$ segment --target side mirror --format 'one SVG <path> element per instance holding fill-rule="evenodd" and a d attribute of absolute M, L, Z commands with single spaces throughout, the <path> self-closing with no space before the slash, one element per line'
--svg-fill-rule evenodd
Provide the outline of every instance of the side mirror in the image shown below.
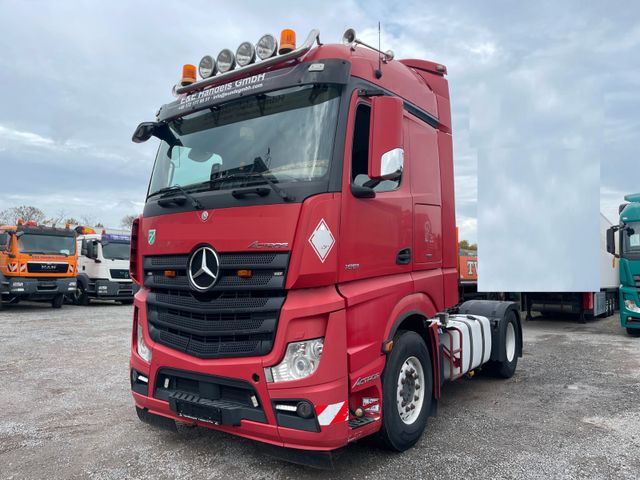
<path fill-rule="evenodd" d="M 379 96 L 372 99 L 369 146 L 368 175 L 372 180 L 390 180 L 398 178 L 402 173 L 404 161 L 404 154 L 402 136 L 403 108 L 403 102 L 399 97 Z"/>
<path fill-rule="evenodd" d="M 615 255 L 615 231 L 614 227 L 610 227 L 606 232 L 606 246 L 607 252 L 613 255 Z"/>
<path fill-rule="evenodd" d="M 143 122 L 138 125 L 132 137 L 132 141 L 135 143 L 141 143 L 145 142 L 151 138 L 154 134 L 158 126 L 158 122 Z"/>

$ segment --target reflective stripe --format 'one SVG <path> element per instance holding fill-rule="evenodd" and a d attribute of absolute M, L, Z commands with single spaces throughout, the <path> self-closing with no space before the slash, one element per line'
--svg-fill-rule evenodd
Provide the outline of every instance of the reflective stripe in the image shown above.
<path fill-rule="evenodd" d="M 342 421 L 346 421 L 348 416 L 348 409 L 345 401 L 325 406 L 316 406 L 316 412 L 318 419 L 319 425 L 326 426 L 334 424 Z"/>

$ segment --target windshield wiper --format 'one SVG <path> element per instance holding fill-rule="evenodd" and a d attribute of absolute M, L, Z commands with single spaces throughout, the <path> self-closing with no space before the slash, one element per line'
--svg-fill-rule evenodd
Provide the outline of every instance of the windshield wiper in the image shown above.
<path fill-rule="evenodd" d="M 168 187 L 163 188 L 153 193 L 153 195 L 159 194 L 163 194 L 159 200 L 158 199 L 158 204 L 162 206 L 167 206 L 171 203 L 177 203 L 175 198 L 171 198 L 175 192 L 180 192 L 185 198 L 189 200 L 194 208 L 198 210 L 203 210 L 204 206 L 194 197 L 185 190 L 181 185 L 175 184 L 175 185 Z"/>
<path fill-rule="evenodd" d="M 254 161 L 254 170 L 242 173 L 238 172 L 228 175 L 218 177 L 210 180 L 212 186 L 217 183 L 221 183 L 229 180 L 238 179 L 257 179 L 269 185 L 273 191 L 277 193 L 284 201 L 294 201 L 295 199 L 292 195 L 288 194 L 285 190 L 278 186 L 269 176 L 264 174 L 268 169 L 261 157 L 257 157 Z M 256 168 L 259 168 L 263 171 L 255 171 Z"/>

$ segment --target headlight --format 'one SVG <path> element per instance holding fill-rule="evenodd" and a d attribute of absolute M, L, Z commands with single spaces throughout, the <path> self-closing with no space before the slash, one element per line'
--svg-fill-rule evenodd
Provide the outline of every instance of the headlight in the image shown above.
<path fill-rule="evenodd" d="M 235 59 L 234 55 L 232 51 L 228 49 L 224 49 L 217 55 L 217 62 L 218 70 L 222 73 L 235 69 Z"/>
<path fill-rule="evenodd" d="M 137 329 L 137 350 L 139 355 L 147 362 L 151 362 L 152 356 L 151 351 L 144 341 L 143 332 L 142 326 L 138 322 Z"/>
<path fill-rule="evenodd" d="M 273 367 L 265 369 L 267 378 L 271 377 L 273 382 L 280 382 L 296 380 L 306 378 L 315 372 L 318 368 L 323 348 L 323 337 L 316 339 L 290 343 L 287 347 L 285 355 L 281 363 Z"/>
<path fill-rule="evenodd" d="M 249 42 L 242 42 L 235 53 L 236 60 L 239 66 L 243 67 L 252 63 L 255 61 L 256 54 L 255 47 Z"/>
<path fill-rule="evenodd" d="M 640 307 L 636 304 L 634 300 L 624 300 L 624 302 L 625 308 L 631 311 L 638 313 L 640 313 Z"/>
<path fill-rule="evenodd" d="M 278 47 L 276 38 L 272 35 L 266 34 L 259 39 L 256 45 L 256 51 L 258 56 L 262 61 L 275 55 Z"/>
<path fill-rule="evenodd" d="M 24 287 L 24 283 L 22 282 L 14 282 L 10 285 L 13 287 Z"/>

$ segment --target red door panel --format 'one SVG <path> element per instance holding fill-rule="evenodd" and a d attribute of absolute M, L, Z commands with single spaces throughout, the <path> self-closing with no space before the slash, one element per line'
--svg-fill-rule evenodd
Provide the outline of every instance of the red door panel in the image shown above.
<path fill-rule="evenodd" d="M 415 266 L 420 269 L 435 268 L 440 268 L 442 265 L 442 240 L 441 217 L 441 207 L 433 205 L 416 204 L 414 208 L 415 222 L 414 253 L 413 257 Z"/>

